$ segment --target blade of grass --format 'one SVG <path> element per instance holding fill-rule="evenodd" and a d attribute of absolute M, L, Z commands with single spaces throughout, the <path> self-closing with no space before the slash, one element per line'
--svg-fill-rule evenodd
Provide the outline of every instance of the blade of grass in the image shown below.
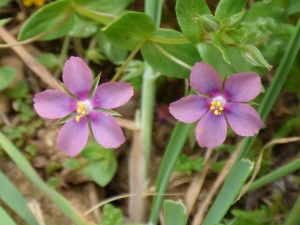
<path fill-rule="evenodd" d="M 25 157 L 21 154 L 19 149 L 18 149 L 7 139 L 5 135 L 0 132 L 0 144 L 4 150 L 10 157 L 15 163 L 29 179 L 42 193 L 57 205 L 60 209 L 74 224 L 79 225 L 95 225 L 93 222 L 89 221 L 77 212 L 70 203 L 66 199 L 53 189 L 51 188 L 45 183 L 43 181 L 32 167 Z"/>
<path fill-rule="evenodd" d="M 16 224 L 7 213 L 0 205 L 0 225 L 16 225 Z"/>
<path fill-rule="evenodd" d="M 158 174 L 156 184 L 156 188 L 155 193 L 156 195 L 153 200 L 150 218 L 149 224 L 153 225 L 157 223 L 158 219 L 158 215 L 160 210 L 163 199 L 163 195 L 166 191 L 173 169 L 180 154 L 187 138 L 192 125 L 178 122 L 174 130 L 168 145 L 161 164 Z"/>
<path fill-rule="evenodd" d="M 27 202 L 26 200 L 10 180 L 0 171 L 0 199 L 8 206 L 14 211 L 26 222 L 31 225 L 38 225 L 38 223 L 36 219 L 27 206 Z"/>
<path fill-rule="evenodd" d="M 232 169 L 232 173 L 229 174 L 220 192 L 209 211 L 202 224 L 203 225 L 212 225 L 217 224 L 221 221 L 235 199 L 238 195 L 242 187 L 251 173 L 253 169 L 254 165 L 253 163 L 246 159 L 241 159 L 236 165 L 236 167 Z"/>
<path fill-rule="evenodd" d="M 257 180 L 253 182 L 247 191 L 247 193 L 255 190 L 273 182 L 279 179 L 300 169 L 300 157 L 292 162 L 288 163 L 288 164 L 281 167 L 282 168 L 277 169 L 265 176 L 264 176 Z"/>
<path fill-rule="evenodd" d="M 300 212 L 299 214 L 300 210 L 300 194 L 299 192 L 298 198 L 293 207 L 291 211 L 288 216 L 283 225 L 299 225 L 300 223 Z"/>

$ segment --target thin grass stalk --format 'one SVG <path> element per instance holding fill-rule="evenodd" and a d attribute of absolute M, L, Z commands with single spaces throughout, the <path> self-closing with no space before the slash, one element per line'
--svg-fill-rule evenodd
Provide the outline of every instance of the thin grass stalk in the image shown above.
<path fill-rule="evenodd" d="M 0 144 L 1 146 L 14 162 L 28 178 L 44 195 L 57 205 L 60 209 L 70 221 L 77 225 L 95 225 L 95 223 L 89 221 L 85 218 L 76 210 L 73 207 L 67 200 L 52 188 L 50 187 L 43 181 L 32 167 L 25 157 L 21 154 L 19 149 L 18 149 L 7 139 L 5 135 L 0 132 Z"/>

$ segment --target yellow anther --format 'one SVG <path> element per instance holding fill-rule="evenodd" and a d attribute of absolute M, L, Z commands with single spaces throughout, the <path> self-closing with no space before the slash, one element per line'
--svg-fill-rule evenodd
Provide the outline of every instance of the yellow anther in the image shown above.
<path fill-rule="evenodd" d="M 216 101 L 211 101 L 210 111 L 211 110 L 213 110 L 213 113 L 216 115 L 221 115 L 221 111 L 225 110 L 224 109 L 223 106 L 222 101 L 218 100 Z"/>
<path fill-rule="evenodd" d="M 83 117 L 81 115 L 77 115 L 75 119 L 78 123 L 79 122 L 81 117 Z"/>
<path fill-rule="evenodd" d="M 83 102 L 77 102 L 77 114 L 75 119 L 77 122 L 81 121 L 79 120 L 86 115 L 88 115 L 92 110 L 93 109 L 91 103 L 90 104 L 89 100 L 87 100 Z"/>
<path fill-rule="evenodd" d="M 214 113 L 216 115 L 220 115 L 218 110 L 215 110 Z"/>

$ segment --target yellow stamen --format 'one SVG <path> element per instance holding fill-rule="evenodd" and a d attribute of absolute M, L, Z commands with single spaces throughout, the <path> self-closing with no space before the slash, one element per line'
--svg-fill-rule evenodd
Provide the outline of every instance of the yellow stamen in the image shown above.
<path fill-rule="evenodd" d="M 222 111 L 224 110 L 222 102 L 218 100 L 219 101 L 212 101 L 211 103 L 210 110 L 213 110 L 213 113 L 216 115 L 221 115 L 221 111 Z"/>
<path fill-rule="evenodd" d="M 77 115 L 75 119 L 78 123 L 79 122 L 81 117 L 83 117 L 81 115 Z"/>
<path fill-rule="evenodd" d="M 82 117 L 86 115 L 88 113 L 89 109 L 86 105 L 81 102 L 78 102 L 77 105 L 78 106 L 77 111 L 78 114 L 75 119 L 78 123 L 79 122 L 81 118 Z"/>

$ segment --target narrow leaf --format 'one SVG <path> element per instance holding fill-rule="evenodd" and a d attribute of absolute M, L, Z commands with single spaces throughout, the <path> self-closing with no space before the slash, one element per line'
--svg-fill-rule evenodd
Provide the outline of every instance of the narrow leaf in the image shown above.
<path fill-rule="evenodd" d="M 27 206 L 28 203 L 22 195 L 10 180 L 0 171 L 0 199 L 14 211 L 26 222 L 31 225 L 38 225 L 38 223 L 33 215 Z M 1 220 L 0 221 L 2 221 L 2 216 L 0 216 Z"/>
<path fill-rule="evenodd" d="M 246 159 L 241 159 L 235 167 L 232 168 L 231 172 L 228 176 L 219 194 L 215 200 L 203 222 L 202 225 L 207 225 L 218 224 L 223 218 L 234 201 L 238 195 L 242 187 L 251 173 L 253 169 L 253 163 Z"/>
<path fill-rule="evenodd" d="M 92 98 L 94 95 L 99 84 L 100 79 L 101 77 L 101 73 L 93 80 L 92 85 L 92 87 L 90 92 L 89 94 L 89 98 Z"/>
<path fill-rule="evenodd" d="M 0 225 L 16 225 L 16 224 L 7 213 L 0 205 Z"/>

